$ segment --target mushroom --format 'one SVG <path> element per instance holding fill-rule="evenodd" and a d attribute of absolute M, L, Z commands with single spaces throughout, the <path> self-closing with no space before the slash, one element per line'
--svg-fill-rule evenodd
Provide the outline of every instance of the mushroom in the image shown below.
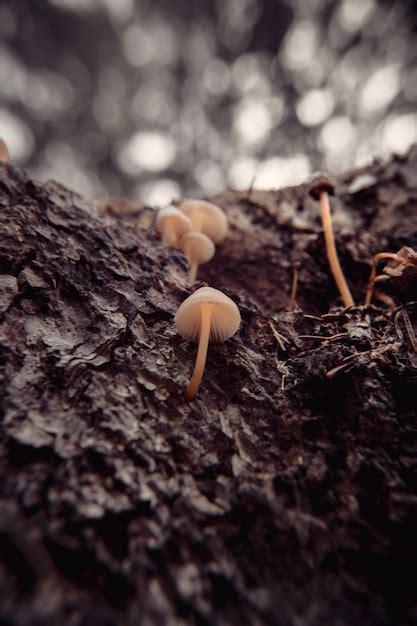
<path fill-rule="evenodd" d="M 191 221 L 194 229 L 203 233 L 211 239 L 215 243 L 219 243 L 226 237 L 228 230 L 228 221 L 226 215 L 222 209 L 213 203 L 203 200 L 186 200 L 180 204 L 181 211 L 187 215 Z"/>
<path fill-rule="evenodd" d="M 179 239 L 183 234 L 193 229 L 193 226 L 189 218 L 181 211 L 174 207 L 168 207 L 158 211 L 155 224 L 156 231 L 161 234 L 163 242 L 173 247 L 177 247 Z"/>
<path fill-rule="evenodd" d="M 0 163 L 7 164 L 8 164 L 9 160 L 9 154 L 7 146 L 5 142 L 1 137 L 0 140 Z"/>
<path fill-rule="evenodd" d="M 191 400 L 196 396 L 201 382 L 205 366 L 209 340 L 216 342 L 223 342 L 235 334 L 239 328 L 241 320 L 240 312 L 236 304 L 221 291 L 208 287 L 204 287 L 197 290 L 180 305 L 175 316 L 175 322 L 177 330 L 184 339 L 199 343 L 194 372 L 185 393 L 186 399 Z"/>
<path fill-rule="evenodd" d="M 329 194 L 334 195 L 335 185 L 327 176 L 320 175 L 311 182 L 309 190 L 310 195 L 316 200 L 320 200 L 321 213 L 321 217 L 324 233 L 327 255 L 331 271 L 344 304 L 346 307 L 354 305 L 354 302 L 351 293 L 344 276 L 338 257 L 335 243 L 330 211 Z"/>
<path fill-rule="evenodd" d="M 193 283 L 196 279 L 199 265 L 210 261 L 214 255 L 215 251 L 215 246 L 211 239 L 202 233 L 195 231 L 189 231 L 182 236 L 179 242 L 180 249 L 182 249 L 190 264 L 189 279 Z"/>
<path fill-rule="evenodd" d="M 409 298 L 413 298 L 417 288 L 417 252 L 410 247 L 404 246 L 397 253 L 385 252 L 381 252 L 374 255 L 372 262 L 372 267 L 368 283 L 364 306 L 370 305 L 373 294 L 381 299 L 381 294 L 374 291 L 374 286 L 376 282 L 390 281 L 391 287 L 398 293 Z M 383 274 L 377 276 L 377 265 L 384 260 L 390 261 L 383 269 Z"/>
<path fill-rule="evenodd" d="M 377 266 L 381 261 L 386 260 L 398 260 L 398 256 L 396 253 L 382 252 L 374 255 L 372 262 L 372 266 L 370 276 L 368 283 L 367 288 L 364 304 L 364 306 L 369 306 L 371 302 L 374 291 L 375 282 L 379 282 L 385 280 L 389 278 L 388 276 L 377 276 Z"/>

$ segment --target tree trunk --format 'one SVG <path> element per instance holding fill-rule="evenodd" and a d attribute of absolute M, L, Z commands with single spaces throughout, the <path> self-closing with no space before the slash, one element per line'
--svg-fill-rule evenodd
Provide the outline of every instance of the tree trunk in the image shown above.
<path fill-rule="evenodd" d="M 307 184 L 273 192 L 227 192 L 213 199 L 228 213 L 231 232 L 209 264 L 199 268 L 199 279 L 229 294 L 241 309 L 242 323 L 239 333 L 223 344 L 210 344 L 204 380 L 196 399 L 186 404 L 183 395 L 194 365 L 196 347 L 176 334 L 173 318 L 180 303 L 193 291 L 187 280 L 188 264 L 181 253 L 162 244 L 152 229 L 144 230 L 150 214 L 145 208 L 129 221 L 99 209 L 57 183 L 37 184 L 13 166 L 0 166 L 0 353 L 2 429 L 0 449 L 0 549 L 0 623 L 16 625 L 154 625 L 161 624 L 314 626 L 409 625 L 417 621 L 417 359 L 413 331 L 417 318 L 414 290 L 390 291 L 398 307 L 394 312 L 378 301 L 365 309 L 362 305 L 374 253 L 417 246 L 417 150 L 406 156 L 340 177 L 331 203 L 336 241 L 343 268 L 357 306 L 343 310 L 327 263 L 318 203 L 309 196 Z M 298 267 L 297 308 L 287 311 L 294 267 Z"/>

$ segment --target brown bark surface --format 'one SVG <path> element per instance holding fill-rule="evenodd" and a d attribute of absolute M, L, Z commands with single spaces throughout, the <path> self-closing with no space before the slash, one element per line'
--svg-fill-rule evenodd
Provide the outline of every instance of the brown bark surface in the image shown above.
<path fill-rule="evenodd" d="M 181 253 L 162 244 L 153 231 L 99 209 L 57 183 L 38 184 L 13 166 L 0 166 L 0 392 L 1 396 L 0 489 L 0 623 L 18 625 L 161 625 L 165 624 L 315 626 L 407 625 L 417 622 L 417 359 L 410 330 L 416 327 L 417 309 L 412 288 L 398 295 L 393 282 L 391 296 L 402 306 L 392 313 L 382 304 L 342 309 L 326 260 L 318 206 L 303 185 L 274 192 L 226 193 L 215 198 L 228 214 L 232 230 L 212 261 L 200 270 L 200 279 L 232 296 L 240 308 L 243 323 L 238 334 L 224 344 L 210 346 L 202 387 L 194 402 L 184 403 L 183 393 L 193 368 L 196 347 L 178 337 L 172 320 L 178 305 L 194 290 L 187 284 L 187 262 Z M 356 303 L 363 302 L 373 253 L 417 246 L 417 150 L 410 154 L 339 178 L 332 204 L 335 234 L 342 265 Z M 299 264 L 298 309 L 287 312 L 293 265 Z M 138 217 L 141 225 L 150 220 L 146 210 Z"/>

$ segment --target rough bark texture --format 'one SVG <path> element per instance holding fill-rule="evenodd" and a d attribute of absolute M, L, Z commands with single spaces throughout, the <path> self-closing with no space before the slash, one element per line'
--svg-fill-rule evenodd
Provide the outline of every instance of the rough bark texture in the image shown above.
<path fill-rule="evenodd" d="M 409 625 L 417 621 L 417 362 L 403 308 L 391 313 L 383 304 L 342 310 L 327 264 L 317 204 L 302 186 L 272 192 L 226 193 L 215 199 L 228 213 L 232 231 L 211 262 L 201 269 L 200 278 L 230 295 L 240 307 L 243 322 L 239 334 L 222 345 L 211 345 L 202 386 L 196 401 L 184 403 L 183 393 L 193 367 L 196 347 L 177 336 L 172 319 L 180 302 L 192 292 L 187 283 L 187 263 L 182 254 L 161 244 L 152 229 L 147 231 L 102 212 L 57 183 L 38 184 L 12 166 L 0 168 L 0 368 L 1 376 L 0 513 L 0 623 L 22 625 L 274 624 L 280 626 Z M 341 261 L 356 302 L 363 302 L 372 253 L 417 245 L 417 152 L 339 178 L 332 208 Z M 300 263 L 298 310 L 286 312 L 294 263 Z M 405 311 L 415 328 L 417 308 L 404 293 Z"/>

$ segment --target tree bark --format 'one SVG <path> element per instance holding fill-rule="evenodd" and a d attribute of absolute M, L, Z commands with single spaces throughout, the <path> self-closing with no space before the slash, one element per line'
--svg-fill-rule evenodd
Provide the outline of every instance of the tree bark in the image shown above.
<path fill-rule="evenodd" d="M 336 241 L 342 265 L 357 306 L 343 310 L 327 264 L 318 203 L 308 195 L 308 184 L 272 192 L 228 192 L 213 198 L 228 214 L 231 231 L 211 262 L 199 268 L 199 278 L 231 296 L 241 309 L 242 323 L 239 333 L 223 344 L 210 345 L 205 374 L 196 400 L 186 403 L 183 395 L 194 365 L 196 346 L 180 339 L 172 321 L 179 304 L 193 291 L 187 280 L 188 264 L 181 253 L 162 244 L 148 223 L 151 213 L 143 207 L 129 219 L 101 210 L 59 184 L 34 182 L 14 166 L 0 166 L 0 383 L 2 424 L 0 450 L 0 623 L 18 625 L 159 625 L 172 624 L 314 626 L 407 625 L 417 622 L 417 359 L 412 338 L 417 319 L 414 292 L 390 292 L 398 307 L 394 312 L 378 301 L 365 309 L 362 305 L 374 253 L 417 246 L 417 149 L 407 155 L 339 177 L 331 204 Z M 287 311 L 294 268 L 298 267 L 297 309 Z"/>

